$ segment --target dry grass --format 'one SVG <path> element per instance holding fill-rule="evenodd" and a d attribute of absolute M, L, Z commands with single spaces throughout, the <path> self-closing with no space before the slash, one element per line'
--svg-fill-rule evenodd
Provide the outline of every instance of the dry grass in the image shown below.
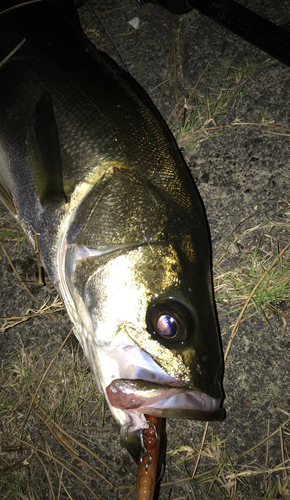
<path fill-rule="evenodd" d="M 61 491 L 72 499 L 75 486 L 71 487 L 72 481 L 78 481 L 87 492 L 89 498 L 98 498 L 97 491 L 93 491 L 90 485 L 95 478 L 111 487 L 118 487 L 124 499 L 134 496 L 134 484 L 121 485 L 114 470 L 85 444 L 87 439 L 91 440 L 94 433 L 101 430 L 104 411 L 103 397 L 96 392 L 87 364 L 79 348 L 75 348 L 68 335 L 65 345 L 61 345 L 56 355 L 48 355 L 44 344 L 31 351 L 25 344 L 20 345 L 13 356 L 2 366 L 1 373 L 0 409 L 1 447 L 0 494 L 2 499 L 27 498 L 42 498 L 37 486 L 37 477 L 46 475 L 50 498 L 61 498 Z M 161 489 L 194 479 L 195 483 L 206 488 L 208 498 L 242 499 L 246 497 L 247 479 L 254 476 L 260 478 L 264 486 L 263 499 L 290 498 L 289 474 L 290 466 L 287 447 L 290 417 L 286 409 L 275 409 L 285 414 L 285 422 L 272 432 L 265 428 L 265 438 L 240 455 L 228 456 L 226 438 L 220 439 L 208 424 L 203 427 L 199 424 L 195 433 L 194 444 L 173 446 L 169 443 L 167 455 L 167 467 L 185 470 L 178 481 L 164 481 Z M 251 218 L 241 222 L 217 250 L 215 256 L 215 285 L 217 301 L 227 302 L 228 312 L 235 318 L 245 303 L 244 314 L 260 314 L 267 322 L 267 311 L 272 310 L 277 315 L 282 314 L 280 305 L 289 300 L 289 254 L 281 256 L 277 240 L 286 240 L 289 224 L 286 204 L 281 223 L 281 214 L 272 214 L 271 218 L 255 214 L 255 224 L 250 227 Z M 42 304 L 39 310 L 29 311 L 23 316 L 2 319 L 2 332 L 34 317 L 40 317 L 52 310 L 57 313 L 62 307 L 58 298 L 53 296 L 49 304 Z M 273 439 L 280 442 L 281 458 L 274 466 L 269 464 Z M 266 448 L 265 459 L 263 463 L 253 461 L 253 453 L 261 447 Z M 10 235 L 6 234 L 2 241 L 9 250 L 9 245 L 18 245 L 17 238 L 7 242 Z M 253 247 L 253 238 L 258 231 L 259 235 L 258 243 Z M 261 276 L 266 283 L 265 289 L 257 287 L 258 282 L 262 288 Z M 283 307 L 286 322 L 288 309 Z M 232 331 L 239 332 L 234 323 Z"/>
<path fill-rule="evenodd" d="M 45 476 L 47 482 L 49 498 L 59 498 L 62 491 L 71 499 L 74 491 L 66 479 L 67 474 L 81 484 L 80 488 L 88 491 L 92 498 L 100 498 L 91 488 L 88 480 L 95 478 L 111 486 L 110 478 L 115 476 L 114 472 L 86 443 L 93 441 L 96 434 L 115 431 L 104 427 L 104 397 L 95 389 L 87 362 L 79 346 L 73 342 L 69 332 L 57 351 L 51 353 L 45 342 L 33 350 L 20 339 L 14 338 L 12 347 L 7 345 L 8 353 L 15 352 L 2 363 L 0 371 L 1 386 L 0 391 L 0 497 L 4 499 L 24 499 L 43 498 L 43 489 L 40 485 L 39 478 Z M 64 309 L 59 298 L 54 292 L 49 301 L 39 305 L 39 309 L 29 309 L 23 315 L 3 317 L 0 332 L 13 331 L 18 324 L 48 315 L 58 320 L 55 315 Z M 19 253 L 22 248 L 22 235 L 10 220 L 1 223 L 2 250 L 22 286 L 23 282 L 8 254 L 10 249 L 15 255 L 15 245 Z M 27 281 L 25 288 L 31 286 Z"/>
<path fill-rule="evenodd" d="M 96 391 L 87 364 L 79 347 L 75 348 L 68 340 L 69 335 L 54 357 L 51 364 L 44 344 L 32 351 L 23 344 L 12 358 L 3 365 L 0 374 L 1 383 L 0 398 L 0 428 L 1 444 L 0 497 L 4 499 L 29 498 L 42 498 L 43 491 L 38 488 L 39 467 L 43 469 L 49 485 L 50 498 L 59 498 L 59 491 L 68 489 L 65 478 L 67 474 L 71 475 L 88 490 L 94 499 L 99 497 L 92 491 L 87 480 L 95 477 L 111 486 L 110 477 L 116 475 L 109 466 L 85 444 L 94 434 L 103 430 L 104 398 Z M 72 429 L 71 435 L 64 429 Z M 76 432 L 80 439 L 73 436 Z"/>
<path fill-rule="evenodd" d="M 247 91 L 247 85 L 257 71 L 266 67 L 272 63 L 268 58 L 266 61 L 243 66 L 230 62 L 226 65 L 224 79 L 220 88 L 208 88 L 203 94 L 197 90 L 203 77 L 210 66 L 210 62 L 206 65 L 193 88 L 191 89 L 178 100 L 167 121 L 170 126 L 179 146 L 187 153 L 193 148 L 197 150 L 201 143 L 209 139 L 213 139 L 225 134 L 231 127 L 251 127 L 260 129 L 261 133 L 280 135 L 290 137 L 290 128 L 280 126 L 269 120 L 266 112 L 261 112 L 259 121 L 255 122 L 251 122 L 240 119 L 238 114 L 239 104 L 242 97 Z"/>
<path fill-rule="evenodd" d="M 43 499 L 43 477 L 47 478 L 45 494 L 51 499 L 74 498 L 77 482 L 85 498 L 98 498 L 98 492 L 91 489 L 91 483 L 97 477 L 100 484 L 117 487 L 123 500 L 134 497 L 134 476 L 128 485 L 121 485 L 116 472 L 92 449 L 95 445 L 95 434 L 113 431 L 103 426 L 104 414 L 104 401 L 93 384 L 86 360 L 70 339 L 55 356 L 42 345 L 33 350 L 20 341 L 14 353 L 1 368 L 0 411 L 0 497 L 7 500 L 22 499 Z M 239 225 L 224 242 L 215 255 L 214 281 L 217 301 L 227 304 L 229 314 L 234 318 L 227 353 L 232 346 L 240 324 L 251 314 L 262 315 L 263 321 L 270 321 L 270 310 L 283 319 L 283 333 L 287 321 L 289 294 L 289 254 L 281 255 L 280 238 L 282 232 L 283 247 L 289 244 L 285 235 L 289 225 L 288 215 L 286 210 L 282 220 L 263 218 L 253 225 L 250 220 L 242 221 L 244 229 Z M 284 408 L 276 408 L 277 412 L 285 414 L 285 421 L 271 432 L 269 421 L 263 440 L 259 440 L 250 448 L 239 455 L 229 456 L 227 450 L 227 438 L 220 439 L 209 424 L 195 426 L 194 442 L 187 445 L 168 443 L 167 464 L 172 470 L 182 467 L 179 480 L 163 482 L 161 489 L 168 488 L 170 499 L 170 486 L 194 480 L 196 485 L 205 485 L 203 498 L 247 499 L 247 478 L 257 476 L 263 484 L 263 491 L 258 494 L 263 500 L 290 499 L 290 462 L 288 452 L 290 414 Z M 166 78 L 161 84 L 160 105 L 167 83 L 174 81 L 176 104 L 169 118 L 180 146 L 188 150 L 234 126 L 257 127 L 267 133 L 289 135 L 290 130 L 270 123 L 264 114 L 257 123 L 239 120 L 237 112 L 235 119 L 227 122 L 228 112 L 236 109 L 248 81 L 257 69 L 269 62 L 239 68 L 232 63 L 227 67 L 221 88 L 197 92 L 198 87 L 209 66 L 206 66 L 193 88 L 179 97 L 177 81 L 181 72 L 179 53 L 180 26 L 176 33 L 171 32 L 172 50 Z M 22 314 L 0 318 L 2 322 L 0 332 L 13 331 L 19 324 L 47 315 L 57 315 L 63 308 L 60 299 L 53 294 L 49 302 L 42 303 Z M 10 245 L 16 245 L 20 250 L 26 239 L 9 217 L 0 228 L 0 239 L 9 259 Z M 280 460 L 270 467 L 271 449 L 278 441 L 280 448 Z M 264 462 L 255 462 L 255 450 L 265 449 Z M 29 290 L 30 284 L 18 275 L 21 285 Z M 256 232 L 260 236 L 253 246 L 253 236 Z M 142 59 L 137 74 L 142 74 Z M 92 22 L 92 35 L 96 31 Z M 186 500 L 184 496 L 173 500 Z M 109 42 L 103 41 L 101 49 Z M 131 35 L 129 31 L 121 37 Z"/>
<path fill-rule="evenodd" d="M 256 225 L 242 230 L 248 219 L 241 221 L 238 225 L 237 235 L 235 230 L 226 239 L 215 254 L 214 273 L 214 285 L 216 300 L 228 304 L 228 315 L 239 313 L 232 328 L 231 337 L 225 351 L 225 359 L 226 359 L 232 342 L 238 330 L 241 321 L 253 314 L 260 314 L 265 324 L 274 316 L 282 318 L 283 324 L 281 334 L 285 332 L 287 321 L 287 316 L 290 311 L 290 271 L 289 258 L 290 252 L 289 227 L 290 223 L 288 209 L 288 205 L 283 204 L 287 206 L 277 214 L 271 214 L 271 219 L 264 214 L 254 215 L 256 219 L 261 219 Z M 256 240 L 254 246 L 252 240 Z"/>
<path fill-rule="evenodd" d="M 0 317 L 0 320 L 3 322 L 0 328 L 0 334 L 7 330 L 19 324 L 27 321 L 33 318 L 43 316 L 48 314 L 51 315 L 55 312 L 64 311 L 65 309 L 59 297 L 57 296 L 52 299 L 51 303 L 44 303 L 37 309 L 28 309 L 25 315 L 20 316 L 16 316 Z"/>
<path fill-rule="evenodd" d="M 282 498 L 286 498 L 290 497 L 290 477 L 288 472 L 290 469 L 290 458 L 285 459 L 285 438 L 290 435 L 287 426 L 290 421 L 290 413 L 277 407 L 277 411 L 287 414 L 288 418 L 274 431 L 270 435 L 268 431 L 265 438 L 259 441 L 246 451 L 233 457 L 229 457 L 226 450 L 226 439 L 221 440 L 211 431 L 210 439 L 206 441 L 205 437 L 208 433 L 208 423 L 204 425 L 204 430 L 202 442 L 193 447 L 185 446 L 179 448 L 168 452 L 168 456 L 173 456 L 186 453 L 174 466 L 186 460 L 195 460 L 194 472 L 197 468 L 197 464 L 201 457 L 208 459 L 213 463 L 217 463 L 215 467 L 202 473 L 191 475 L 196 479 L 198 483 L 210 483 L 209 490 L 209 494 L 215 484 L 218 488 L 222 488 L 229 499 L 238 498 L 238 482 L 243 483 L 244 479 L 250 476 L 259 475 L 264 475 L 265 485 L 269 482 L 270 478 L 279 472 L 284 479 L 279 478 L 276 488 Z M 268 451 L 267 451 L 265 465 L 239 464 L 238 462 L 245 457 L 261 446 L 267 444 L 267 450 L 271 444 L 271 440 L 278 435 L 281 446 L 281 462 L 272 468 L 267 467 L 268 457 Z M 284 497 L 281 489 L 283 481 L 284 487 Z M 182 480 L 188 480 L 193 477 L 187 477 Z M 170 484 L 164 482 L 164 486 Z"/>

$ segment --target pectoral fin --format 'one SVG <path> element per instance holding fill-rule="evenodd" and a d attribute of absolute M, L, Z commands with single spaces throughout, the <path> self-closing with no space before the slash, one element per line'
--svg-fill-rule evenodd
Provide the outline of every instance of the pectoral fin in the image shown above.
<path fill-rule="evenodd" d="M 3 169 L 2 171 L 1 165 L 2 167 L 2 162 L 0 160 L 0 198 L 4 204 L 10 211 L 13 215 L 17 215 L 17 211 L 14 202 L 12 193 L 11 184 L 8 173 Z M 4 174 L 6 173 L 7 175 Z"/>
<path fill-rule="evenodd" d="M 62 175 L 62 163 L 58 133 L 53 107 L 51 95 L 49 92 L 45 92 L 36 105 L 33 117 L 33 122 L 28 135 L 28 155 L 35 187 L 40 203 L 44 207 L 63 202 L 65 198 Z"/>

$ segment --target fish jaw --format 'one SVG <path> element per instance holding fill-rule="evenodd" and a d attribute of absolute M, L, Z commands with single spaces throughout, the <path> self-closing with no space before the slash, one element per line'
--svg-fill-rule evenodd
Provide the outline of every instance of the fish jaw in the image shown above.
<path fill-rule="evenodd" d="M 75 332 L 82 346 L 99 389 L 105 394 L 111 411 L 116 421 L 122 426 L 130 424 L 130 432 L 147 426 L 144 413 L 170 418 L 183 418 L 201 420 L 217 420 L 223 418 L 223 412 L 220 408 L 223 395 L 220 385 L 215 381 L 219 379 L 219 371 L 215 369 L 207 375 L 207 369 L 203 369 L 201 355 L 195 353 L 193 348 L 182 350 L 182 343 L 178 351 L 159 343 L 147 330 L 148 304 L 152 303 L 152 292 L 156 287 L 145 287 L 145 281 L 146 259 L 155 254 L 153 262 L 157 270 L 156 282 L 160 283 L 164 277 L 164 271 L 160 272 L 160 264 L 170 257 L 175 264 L 175 249 L 153 245 L 133 248 L 115 248 L 100 250 L 72 245 L 64 235 L 59 248 L 58 268 L 60 275 L 59 287 L 68 311 L 75 326 Z M 63 234 L 67 233 L 72 216 L 68 214 Z M 175 287 L 175 280 L 173 284 L 168 295 L 173 295 Z M 170 284 L 170 276 L 166 276 L 166 285 Z M 126 401 L 124 406 L 119 403 L 122 398 Z M 141 275 L 139 280 L 135 277 L 138 271 Z M 136 395 L 138 390 L 137 403 L 133 401 Z M 169 307 L 173 299 L 171 297 L 168 301 Z M 130 382 L 131 386 L 125 385 L 124 381 Z M 189 368 L 196 365 L 195 370 Z"/>
<path fill-rule="evenodd" d="M 99 347 L 89 332 L 84 330 L 77 335 L 80 341 L 91 368 L 94 377 L 99 389 L 105 396 L 112 415 L 121 428 L 128 428 L 130 433 L 147 427 L 146 414 L 167 418 L 191 419 L 204 421 L 221 420 L 224 416 L 224 411 L 221 407 L 222 397 L 214 398 L 195 388 L 189 387 L 173 377 L 160 367 L 149 354 L 143 351 L 135 343 L 128 343 L 128 339 L 123 339 L 126 345 L 116 347 L 109 349 Z"/>
<path fill-rule="evenodd" d="M 129 431 L 132 432 L 144 427 L 143 415 L 148 414 L 164 418 L 178 418 L 200 420 L 220 420 L 224 417 L 224 412 L 221 408 L 221 399 L 215 399 L 202 392 L 180 384 L 177 380 L 170 385 L 151 383 L 147 383 L 142 380 L 129 380 L 119 379 L 113 381 L 106 389 L 107 398 L 113 407 L 124 411 L 130 419 L 130 424 Z"/>
<path fill-rule="evenodd" d="M 102 365 L 107 367 L 107 377 L 103 378 L 103 389 L 112 412 L 121 426 L 130 424 L 129 431 L 132 432 L 146 427 L 146 420 L 143 414 L 148 414 L 165 418 L 175 418 L 213 421 L 220 420 L 224 417 L 224 411 L 221 406 L 223 396 L 222 391 L 215 397 L 210 396 L 197 387 L 187 385 L 166 372 L 163 368 L 158 365 L 150 355 L 142 350 L 135 344 L 127 345 L 123 347 L 116 348 L 107 353 L 106 359 L 102 358 Z M 113 372 L 116 377 L 111 377 Z"/>

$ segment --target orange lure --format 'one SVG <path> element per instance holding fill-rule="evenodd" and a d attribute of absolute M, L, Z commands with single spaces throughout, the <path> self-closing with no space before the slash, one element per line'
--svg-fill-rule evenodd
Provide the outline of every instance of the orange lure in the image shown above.
<path fill-rule="evenodd" d="M 157 475 L 160 444 L 162 425 L 162 418 L 146 415 L 145 416 L 146 420 L 153 425 L 149 425 L 149 428 L 144 430 L 143 433 L 144 443 L 141 442 L 141 447 L 138 465 L 136 492 L 135 500 L 153 500 Z"/>

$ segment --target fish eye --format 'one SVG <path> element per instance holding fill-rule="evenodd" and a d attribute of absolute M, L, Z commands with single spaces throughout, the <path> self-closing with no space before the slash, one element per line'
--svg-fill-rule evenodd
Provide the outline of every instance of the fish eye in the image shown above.
<path fill-rule="evenodd" d="M 153 318 L 153 324 L 155 332 L 160 336 L 167 340 L 181 341 L 185 339 L 186 330 L 185 326 L 182 320 L 175 314 L 170 311 L 161 311 L 157 309 L 157 311 L 154 311 Z"/>
<path fill-rule="evenodd" d="M 159 334 L 168 339 L 175 338 L 178 332 L 178 325 L 176 320 L 171 316 L 167 314 L 162 314 L 157 318 L 156 323 L 156 330 Z"/>
<path fill-rule="evenodd" d="M 189 306 L 181 301 L 174 299 L 165 299 L 158 303 L 152 304 L 148 307 L 147 316 L 147 329 L 152 335 L 157 336 L 161 342 L 178 342 L 182 344 L 186 341 L 189 331 L 194 329 L 194 321 L 193 312 Z"/>

